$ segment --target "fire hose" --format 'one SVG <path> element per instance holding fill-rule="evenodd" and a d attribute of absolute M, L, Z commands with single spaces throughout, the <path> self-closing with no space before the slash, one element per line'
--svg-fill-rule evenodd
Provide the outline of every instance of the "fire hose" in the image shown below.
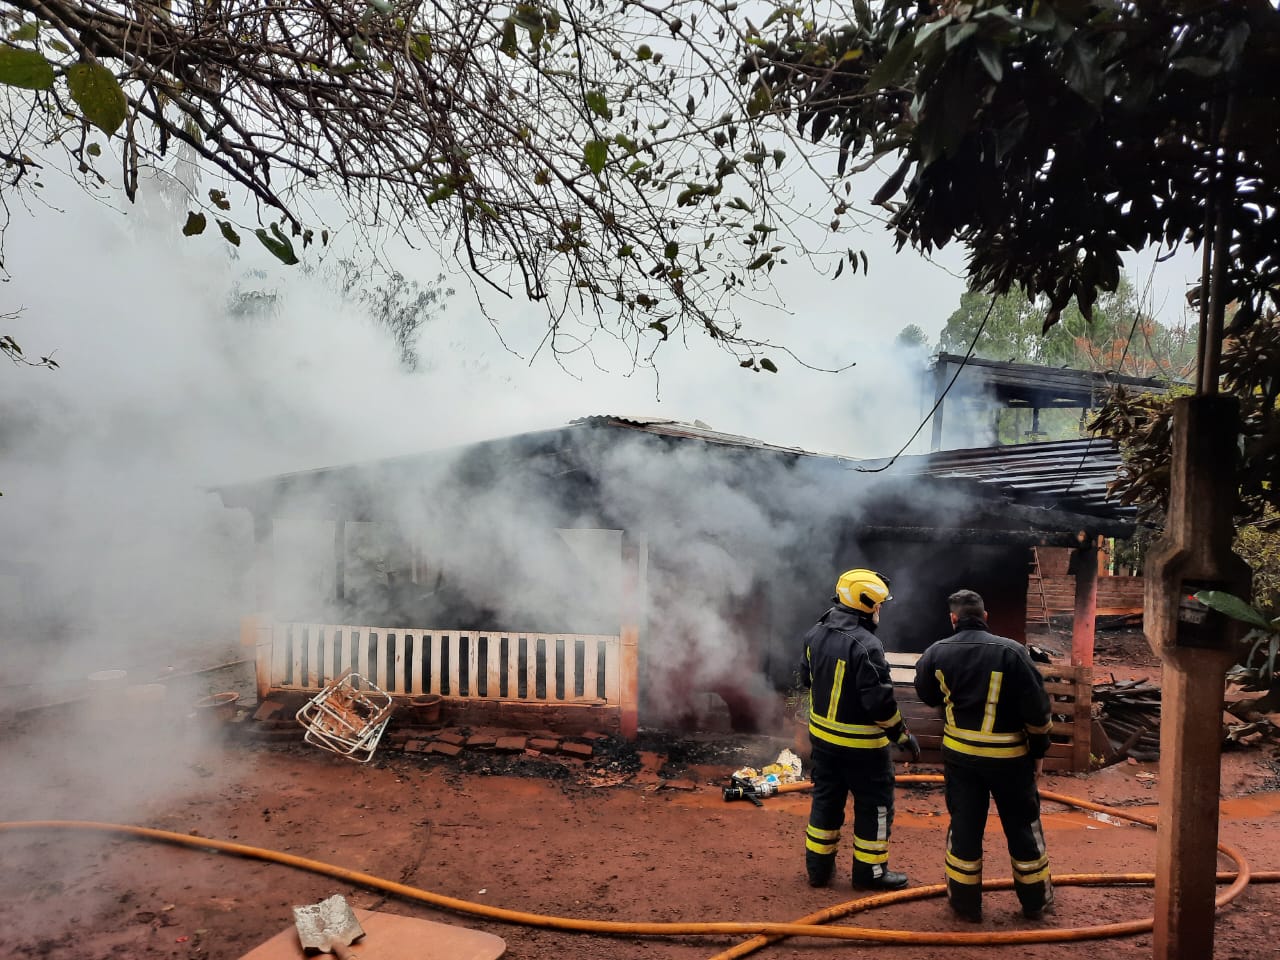
<path fill-rule="evenodd" d="M 458 899 L 335 865 L 266 848 L 140 826 L 92 821 L 60 820 L 0 821 L 0 832 L 67 830 L 112 833 L 277 863 L 454 912 L 526 926 L 616 936 L 755 936 L 710 959 L 725 960 L 744 956 L 772 943 L 791 936 L 922 945 L 978 945 L 1071 942 L 1145 933 L 1155 926 L 1152 918 L 1068 928 L 1047 928 L 1013 931 L 916 931 L 873 927 L 823 926 L 829 921 L 882 906 L 945 895 L 945 884 L 922 886 L 856 899 L 821 910 L 792 922 L 648 922 L 592 920 L 523 912 Z M 1218 909 L 1233 901 L 1250 882 L 1280 882 L 1280 871 L 1253 873 L 1241 853 L 1221 842 L 1217 849 L 1235 862 L 1238 871 L 1216 873 L 1217 882 L 1230 884 L 1214 901 Z M 1053 875 L 1057 886 L 1091 886 L 1153 884 L 1153 873 Z M 1041 798 L 1155 828 L 1155 820 L 1116 808 L 1041 789 Z M 898 775 L 897 783 L 942 783 L 942 775 Z M 984 889 L 1006 889 L 1012 886 L 1012 879 L 983 881 Z M 808 789 L 810 783 L 780 784 L 778 792 Z"/>

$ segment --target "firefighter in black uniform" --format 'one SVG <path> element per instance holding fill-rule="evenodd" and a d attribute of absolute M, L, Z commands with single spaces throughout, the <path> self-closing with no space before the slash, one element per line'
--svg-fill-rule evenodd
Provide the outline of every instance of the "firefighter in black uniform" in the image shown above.
<path fill-rule="evenodd" d="M 1048 750 L 1051 712 L 1043 680 L 1024 645 L 990 633 L 983 598 L 972 590 L 961 590 L 949 596 L 950 618 L 956 633 L 929 646 L 918 662 L 914 685 L 921 700 L 932 707 L 944 706 L 943 752 L 946 802 L 951 819 L 944 862 L 950 907 L 961 919 L 981 921 L 983 836 L 991 797 L 995 799 L 1012 863 L 1014 886 L 1025 916 L 1037 920 L 1052 907 L 1053 895 L 1036 782 L 1040 760 Z"/>
<path fill-rule="evenodd" d="M 810 886 L 826 887 L 833 875 L 847 795 L 854 794 L 854 852 L 852 883 L 858 887 L 891 891 L 907 885 L 908 876 L 888 869 L 888 844 L 894 809 L 894 774 L 890 743 L 897 744 L 917 761 L 921 752 L 916 738 L 908 732 L 898 709 L 882 645 L 875 635 L 882 603 L 891 599 L 886 578 L 866 568 L 846 571 L 837 582 L 834 604 L 805 635 L 801 682 L 811 688 L 809 725 L 813 790 L 810 818 L 806 833 L 806 864 Z"/>

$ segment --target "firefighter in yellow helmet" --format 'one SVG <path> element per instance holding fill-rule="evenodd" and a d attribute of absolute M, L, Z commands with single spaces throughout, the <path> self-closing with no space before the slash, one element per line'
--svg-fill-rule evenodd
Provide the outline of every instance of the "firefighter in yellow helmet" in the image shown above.
<path fill-rule="evenodd" d="M 806 866 L 810 886 L 825 887 L 833 876 L 847 796 L 854 795 L 853 886 L 883 891 L 905 887 L 908 876 L 888 869 L 890 831 L 894 812 L 894 774 L 891 744 L 899 746 L 916 762 L 921 754 L 917 739 L 907 730 L 897 706 L 883 646 L 875 636 L 882 604 L 891 599 L 887 577 L 861 567 L 843 573 L 837 583 L 834 604 L 805 635 L 800 680 L 810 688 L 809 732 L 812 749 L 812 806 L 806 834 Z"/>

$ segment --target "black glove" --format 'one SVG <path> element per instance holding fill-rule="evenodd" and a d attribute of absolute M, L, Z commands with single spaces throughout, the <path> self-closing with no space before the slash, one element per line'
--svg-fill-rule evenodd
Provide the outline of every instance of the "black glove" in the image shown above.
<path fill-rule="evenodd" d="M 911 764 L 919 762 L 921 755 L 921 748 L 918 739 L 904 727 L 903 731 L 897 740 L 897 745 L 898 749 L 909 755 Z"/>

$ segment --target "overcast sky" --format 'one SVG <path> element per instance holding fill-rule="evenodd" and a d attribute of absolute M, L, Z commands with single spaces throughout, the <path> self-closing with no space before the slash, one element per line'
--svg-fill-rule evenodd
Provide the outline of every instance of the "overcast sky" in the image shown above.
<path fill-rule="evenodd" d="M 782 444 L 859 456 L 889 455 L 904 443 L 924 413 L 916 362 L 891 350 L 898 331 L 914 322 L 935 338 L 963 291 L 961 251 L 951 248 L 931 262 L 912 252 L 894 253 L 885 231 L 873 228 L 849 241 L 867 250 L 871 271 L 830 280 L 799 259 L 776 273 L 779 307 L 741 303 L 746 334 L 784 345 L 815 368 L 850 367 L 838 375 L 810 371 L 779 350 L 764 351 L 779 367 L 778 374 L 748 372 L 701 334 L 666 343 L 658 353 L 657 370 L 631 368 L 627 352 L 600 336 L 588 350 L 557 359 L 545 348 L 534 356 L 547 328 L 540 305 L 489 297 L 489 309 L 501 319 L 497 333 L 482 316 L 467 278 L 455 275 L 446 282 L 457 291 L 440 320 L 424 329 L 419 344 L 425 368 L 411 376 L 397 370 L 389 342 L 327 286 L 277 263 L 251 238 L 235 253 L 212 232 L 192 239 L 180 236 L 181 212 L 93 201 L 56 179 L 50 182 L 52 206 L 16 211 L 5 247 L 10 282 L 0 289 L 3 308 L 24 310 L 8 329 L 30 353 L 56 352 L 58 371 L 11 370 L 4 378 L 29 399 L 48 391 L 71 408 L 82 404 L 100 418 L 144 399 L 145 417 L 160 423 L 162 410 L 200 430 L 182 445 L 218 448 L 216 472 L 282 468 L 417 450 L 561 423 L 591 414 L 653 415 L 692 421 Z M 248 331 L 227 320 L 224 306 L 236 285 L 280 291 L 282 304 L 271 322 Z M 1190 256 L 1160 266 L 1153 293 L 1157 317 L 1176 319 L 1196 265 Z M 383 260 L 424 283 L 451 267 L 426 252 L 392 241 L 378 245 Z M 1129 266 L 1140 288 L 1154 258 L 1146 255 Z M 245 410 L 245 384 L 260 392 Z"/>

